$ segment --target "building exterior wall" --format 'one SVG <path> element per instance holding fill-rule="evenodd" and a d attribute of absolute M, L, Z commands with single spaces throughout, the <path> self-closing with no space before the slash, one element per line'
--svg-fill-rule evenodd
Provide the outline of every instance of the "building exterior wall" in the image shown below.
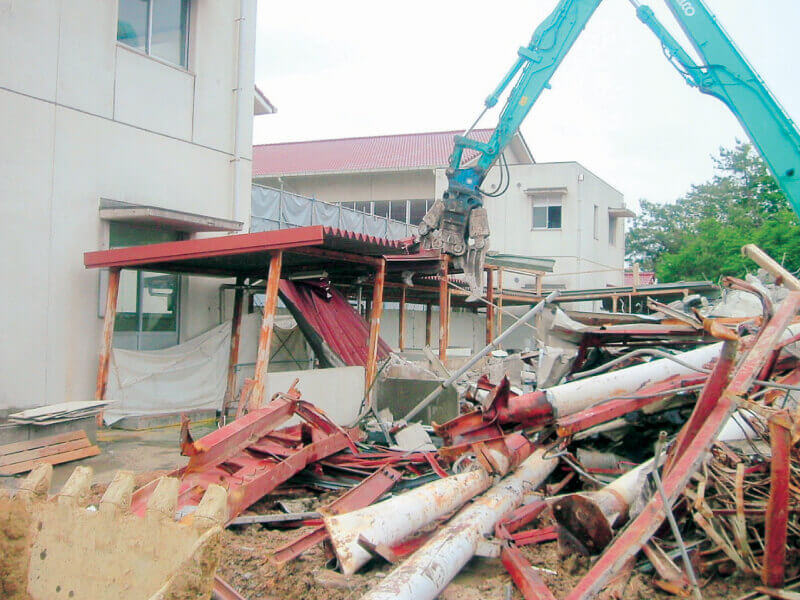
<path fill-rule="evenodd" d="M 616 244 L 609 244 L 609 208 L 624 208 L 623 195 L 577 162 L 510 165 L 510 188 L 498 198 L 486 198 L 485 203 L 489 217 L 492 251 L 555 259 L 554 273 L 544 278 L 545 287 L 562 286 L 568 289 L 598 288 L 623 284 L 624 242 L 622 218 L 616 219 Z M 561 197 L 561 227 L 557 229 L 533 229 L 533 192 L 553 189 L 552 195 Z M 532 282 L 523 276 L 506 274 L 503 282 L 505 287 L 518 288 Z M 436 193 L 438 198 L 448 186 L 444 170 L 438 170 L 436 181 Z M 483 189 L 490 189 L 498 183 L 499 174 L 495 169 L 487 178 Z M 596 239 L 593 222 L 595 205 L 597 206 L 598 224 Z"/>
<path fill-rule="evenodd" d="M 250 153 L 234 164 L 234 141 L 239 3 L 196 0 L 191 3 L 188 69 L 170 65 L 117 43 L 117 2 L 113 0 L 77 0 L 59 3 L 29 0 L 0 6 L 0 131 L 7 132 L 0 140 L 0 275 L 5 283 L 0 299 L 0 326 L 4 341 L 0 346 L 0 407 L 24 407 L 93 398 L 102 321 L 98 316 L 99 274 L 83 268 L 83 252 L 108 247 L 108 225 L 98 218 L 99 200 L 104 198 L 233 219 L 243 217 L 234 213 L 234 172 L 249 201 Z M 217 290 L 220 281 L 185 280 L 181 314 L 181 340 L 194 336 L 218 322 Z M 255 0 L 247 0 L 244 24 L 249 81 L 243 81 L 248 128 L 242 135 L 251 138 Z"/>

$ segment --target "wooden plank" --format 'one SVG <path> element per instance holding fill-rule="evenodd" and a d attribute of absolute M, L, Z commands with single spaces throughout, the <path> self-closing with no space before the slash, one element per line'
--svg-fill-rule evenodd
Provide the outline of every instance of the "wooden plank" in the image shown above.
<path fill-rule="evenodd" d="M 0 456 L 0 467 L 34 460 L 48 456 L 80 449 L 91 445 L 91 442 L 85 437 L 81 439 L 69 442 L 51 445 L 27 451 L 13 453 L 11 454 Z"/>
<path fill-rule="evenodd" d="M 26 441 L 18 442 L 0 446 L 0 455 L 4 455 L 42 447 L 54 444 L 72 441 L 83 438 L 87 435 L 83 429 L 70 432 Z"/>
<path fill-rule="evenodd" d="M 263 515 L 243 516 L 237 517 L 227 525 L 240 525 L 270 523 L 300 521 L 310 519 L 321 519 L 321 513 L 314 511 L 291 513 L 280 513 Z"/>
<path fill-rule="evenodd" d="M 100 454 L 100 449 L 96 446 L 90 446 L 82 449 L 41 458 L 34 461 L 30 461 L 23 463 L 19 463 L 6 467 L 0 468 L 0 475 L 11 475 L 21 473 L 32 470 L 35 465 L 40 463 L 59 464 L 93 456 Z"/>

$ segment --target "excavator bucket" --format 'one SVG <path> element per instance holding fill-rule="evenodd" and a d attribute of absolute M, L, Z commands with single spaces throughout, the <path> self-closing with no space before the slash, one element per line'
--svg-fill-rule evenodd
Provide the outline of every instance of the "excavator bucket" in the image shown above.
<path fill-rule="evenodd" d="M 220 535 L 227 518 L 227 494 L 223 487 L 210 485 L 196 510 L 179 522 L 175 521 L 178 491 L 178 479 L 163 477 L 149 500 L 145 516 L 139 517 L 129 512 L 135 479 L 132 472 L 118 471 L 96 508 L 89 505 L 92 469 L 78 466 L 57 496 L 48 497 L 52 472 L 52 465 L 41 464 L 37 466 L 14 492 L 0 491 L 0 597 L 6 600 L 112 600 L 182 600 L 210 598 L 215 574 L 220 558 Z"/>

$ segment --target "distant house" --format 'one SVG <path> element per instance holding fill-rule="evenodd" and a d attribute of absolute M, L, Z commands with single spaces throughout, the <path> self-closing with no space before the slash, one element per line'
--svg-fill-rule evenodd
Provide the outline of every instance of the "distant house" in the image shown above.
<path fill-rule="evenodd" d="M 5 283 L 0 299 L 0 329 L 6 342 L 0 345 L 0 409 L 94 398 L 105 278 L 83 268 L 84 251 L 174 240 L 200 235 L 218 235 L 246 228 L 250 209 L 252 116 L 275 111 L 264 95 L 253 88 L 257 0 L 238 2 L 202 2 L 190 0 L 84 0 L 80 2 L 3 2 L 0 11 L 0 210 L 0 277 Z M 146 350 L 174 345 L 219 323 L 219 281 L 128 271 L 122 273 L 114 340 L 116 347 Z"/>
<path fill-rule="evenodd" d="M 537 163 L 522 135 L 517 133 L 505 153 L 512 183 L 500 197 L 486 199 L 492 233 L 491 249 L 496 252 L 555 260 L 554 273 L 544 279 L 544 288 L 594 288 L 623 284 L 624 219 L 634 215 L 625 207 L 622 194 L 577 162 Z M 437 197 L 441 197 L 447 186 L 445 171 L 453 145 L 453 136 L 461 132 L 450 131 L 257 145 L 253 150 L 253 174 L 255 183 L 342 205 L 373 215 L 391 218 L 416 226 Z M 508 274 L 503 281 L 505 287 L 519 289 L 533 286 L 533 280 L 525 275 Z M 499 183 L 499 169 L 494 166 L 483 187 L 488 191 L 496 190 Z M 476 139 L 487 142 L 493 130 L 479 129 L 470 134 Z M 465 153 L 466 162 L 476 157 Z"/>

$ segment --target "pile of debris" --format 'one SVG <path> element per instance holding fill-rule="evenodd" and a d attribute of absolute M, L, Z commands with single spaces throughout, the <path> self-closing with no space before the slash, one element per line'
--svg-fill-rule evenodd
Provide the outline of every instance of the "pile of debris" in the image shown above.
<path fill-rule="evenodd" d="M 304 598 L 425 599 L 457 597 L 616 598 L 661 596 L 794 598 L 800 569 L 800 352 L 800 283 L 784 273 L 774 284 L 726 279 L 724 296 L 717 304 L 691 301 L 665 306 L 654 303 L 646 322 L 604 324 L 595 316 L 580 323 L 551 307 L 552 295 L 518 321 L 539 317 L 540 349 L 528 355 L 540 384 L 531 392 L 512 386 L 508 377 L 487 373 L 484 357 L 499 345 L 497 339 L 447 378 L 401 420 L 365 405 L 359 427 L 341 428 L 294 388 L 196 441 L 185 421 L 181 434 L 182 454 L 188 457 L 187 465 L 130 493 L 130 514 L 147 517 L 166 481 L 177 490 L 168 510 L 187 522 L 201 514 L 210 494 L 224 487 L 222 558 L 214 589 L 217 598 L 268 597 Z M 414 417 L 446 387 L 462 383 L 461 415 L 443 423 L 422 427 Z M 483 576 L 478 596 L 458 595 L 450 584 L 476 555 L 508 575 Z M 498 580 L 498 589 L 483 587 L 486 580 Z M 464 386 L 467 373 L 481 374 Z M 295 416 L 301 423 L 284 426 Z"/>

